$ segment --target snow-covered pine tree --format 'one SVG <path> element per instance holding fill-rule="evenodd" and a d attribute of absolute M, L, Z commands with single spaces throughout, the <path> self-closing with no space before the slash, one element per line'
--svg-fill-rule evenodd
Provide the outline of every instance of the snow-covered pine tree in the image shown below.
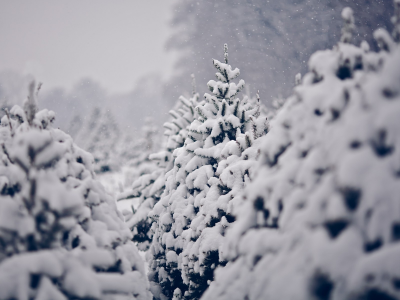
<path fill-rule="evenodd" d="M 120 163 L 117 151 L 117 146 L 120 142 L 121 138 L 121 131 L 119 128 L 117 121 L 112 113 L 110 109 L 102 109 L 99 107 L 94 107 L 88 119 L 82 118 L 78 115 L 77 115 L 72 119 L 69 128 L 69 133 L 75 138 L 76 142 L 79 146 L 93 154 L 95 161 L 95 173 L 103 173 L 119 169 Z"/>
<path fill-rule="evenodd" d="M 131 234 L 117 209 L 114 201 L 94 178 L 92 156 L 75 145 L 70 136 L 60 130 L 51 128 L 55 113 L 47 110 L 37 111 L 35 85 L 31 83 L 29 99 L 24 103 L 24 109 L 16 105 L 1 120 L 0 203 L 0 299 L 17 299 L 21 300 L 36 299 L 56 300 L 73 299 L 151 299 L 143 263 L 136 247 L 130 240 Z"/>
<path fill-rule="evenodd" d="M 81 130 L 82 130 L 83 122 L 81 115 L 77 114 L 71 119 L 67 132 L 73 138 L 77 137 Z"/>
<path fill-rule="evenodd" d="M 125 164 L 131 160 L 137 158 L 141 152 L 141 148 L 139 144 L 137 143 L 138 137 L 130 132 L 123 132 L 123 134 L 117 148 L 118 148 L 118 156 L 120 159 L 122 164 Z"/>
<path fill-rule="evenodd" d="M 159 147 L 159 138 L 158 129 L 151 117 L 147 117 L 138 138 L 134 138 L 131 143 L 126 143 L 119 146 L 120 150 L 119 151 L 118 156 L 123 164 L 124 187 L 130 188 L 133 182 L 138 178 L 143 175 L 151 173 L 157 168 L 156 163 L 149 159 L 149 155 L 155 152 Z M 127 198 L 132 194 L 130 189 L 117 197 L 120 199 Z"/>
<path fill-rule="evenodd" d="M 98 107 L 94 107 L 91 112 L 87 119 L 85 115 L 83 118 L 83 122 L 82 127 L 77 133 L 74 137 L 75 143 L 81 148 L 86 150 L 89 145 L 93 133 L 96 129 L 97 127 L 97 123 L 101 116 L 101 109 Z M 70 124 L 70 128 L 74 126 L 74 124 Z M 74 121 L 76 120 L 71 120 Z"/>
<path fill-rule="evenodd" d="M 159 141 L 157 140 L 159 131 L 157 126 L 155 125 L 154 120 L 152 117 L 146 117 L 145 120 L 143 127 L 141 129 L 142 133 L 141 138 L 138 142 L 141 146 L 143 150 L 147 153 L 146 155 L 147 157 L 149 153 L 153 153 L 159 146 Z"/>
<path fill-rule="evenodd" d="M 150 261 L 150 269 L 149 278 L 160 291 L 153 286 L 153 293 L 156 298 L 164 296 L 170 299 L 180 295 L 186 299 L 198 299 L 213 279 L 213 269 L 224 262 L 219 257 L 218 251 L 223 239 L 224 230 L 234 219 L 231 215 L 231 202 L 247 182 L 250 175 L 245 160 L 253 161 L 258 154 L 251 151 L 246 154 L 246 149 L 250 149 L 256 139 L 267 131 L 266 117 L 259 117 L 260 103 L 254 103 L 246 97 L 241 100 L 235 96 L 244 88 L 244 81 L 240 80 L 238 84 L 232 81 L 239 76 L 239 69 L 233 69 L 228 63 L 228 51 L 226 43 L 224 49 L 225 63 L 213 59 L 213 66 L 218 70 L 216 74 L 218 81 L 210 80 L 207 84 L 212 94 L 205 93 L 205 98 L 196 108 L 198 116 L 189 126 L 188 136 L 183 146 L 174 151 L 174 166 L 166 175 L 165 191 L 149 215 L 158 221 L 153 223 L 154 237 L 149 251 Z M 238 164 L 236 168 L 231 167 L 239 160 L 243 160 L 243 164 Z"/>
<path fill-rule="evenodd" d="M 178 148 L 182 147 L 187 137 L 188 128 L 192 121 L 197 117 L 196 108 L 198 104 L 199 95 L 196 92 L 194 75 L 192 75 L 193 94 L 191 98 L 187 99 L 181 95 L 175 109 L 170 110 L 171 120 L 164 124 L 166 143 L 163 150 L 149 155 L 149 159 L 156 163 L 157 167 L 153 172 L 140 176 L 133 184 L 131 190 L 121 195 L 121 200 L 128 198 L 135 198 L 132 200 L 137 208 L 133 209 L 134 213 L 125 215 L 127 224 L 133 231 L 133 241 L 136 242 L 139 249 L 144 251 L 148 250 L 152 237 L 152 231 L 149 231 L 154 220 L 147 215 L 159 200 L 165 188 L 165 173 L 172 169 L 174 162 L 173 152 Z"/>
<path fill-rule="evenodd" d="M 86 147 L 85 150 L 89 152 L 94 156 L 95 164 L 95 173 L 101 173 L 108 172 L 119 168 L 118 158 L 116 154 L 117 151 L 116 146 L 119 141 L 121 133 L 114 117 L 109 109 L 103 109 L 100 113 L 96 121 L 96 127 L 91 134 Z"/>
<path fill-rule="evenodd" d="M 374 33 L 383 49 L 379 53 L 369 52 L 365 42 L 359 47 L 346 43 L 340 43 L 331 50 L 319 51 L 312 55 L 309 62 L 309 71 L 271 123 L 271 130 L 264 140 L 262 151 L 262 161 L 257 174 L 257 179 L 246 188 L 245 195 L 248 199 L 238 214 L 238 219 L 227 234 L 224 257 L 230 261 L 225 268 L 216 270 L 216 279 L 204 295 L 203 299 L 223 300 L 264 299 L 332 300 L 347 299 L 400 299 L 400 200 L 400 46 L 394 42 L 386 31 L 380 30 Z"/>

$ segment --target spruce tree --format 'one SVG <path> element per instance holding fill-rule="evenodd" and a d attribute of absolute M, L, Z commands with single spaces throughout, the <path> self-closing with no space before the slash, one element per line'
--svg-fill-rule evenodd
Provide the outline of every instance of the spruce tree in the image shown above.
<path fill-rule="evenodd" d="M 124 178 L 124 187 L 128 187 L 128 190 L 119 195 L 117 199 L 130 198 L 132 193 L 130 188 L 133 182 L 143 175 L 151 173 L 157 168 L 156 164 L 149 158 L 149 155 L 159 148 L 159 138 L 158 129 L 152 118 L 149 117 L 145 119 L 145 124 L 141 129 L 139 137 L 130 139 L 130 142 L 119 145 L 119 151 L 117 155 L 120 159 L 122 166 L 123 164 L 122 171 Z"/>
<path fill-rule="evenodd" d="M 155 153 L 149 155 L 149 159 L 158 166 L 150 173 L 144 174 L 135 180 L 131 189 L 119 196 L 121 200 L 133 198 L 132 205 L 135 201 L 136 209 L 132 208 L 133 212 L 126 215 L 126 222 L 133 232 L 133 239 L 137 244 L 139 249 L 144 251 L 148 250 L 152 237 L 152 232 L 150 229 L 154 220 L 147 215 L 159 200 L 165 188 L 165 173 L 172 169 L 174 162 L 174 157 L 173 152 L 178 148 L 183 146 L 188 134 L 188 127 L 197 115 L 195 108 L 197 107 L 199 95 L 196 92 L 194 75 L 192 75 L 193 94 L 191 98 L 187 99 L 181 95 L 175 109 L 170 110 L 171 120 L 164 124 L 164 135 L 166 139 L 165 144 L 162 151 Z"/>
<path fill-rule="evenodd" d="M 83 122 L 81 115 L 77 114 L 71 119 L 71 121 L 68 128 L 67 133 L 71 135 L 72 138 L 76 138 L 81 130 L 82 130 Z"/>
<path fill-rule="evenodd" d="M 94 107 L 87 119 L 85 115 L 84 121 L 81 128 L 74 137 L 74 139 L 77 145 L 83 149 L 87 149 L 89 146 L 91 142 L 93 133 L 95 132 L 97 127 L 98 121 L 100 119 L 101 115 L 101 109 L 98 107 Z M 74 126 L 73 125 L 72 123 L 70 127 Z"/>
<path fill-rule="evenodd" d="M 257 178 L 245 190 L 246 200 L 237 215 L 237 220 L 227 233 L 227 241 L 223 247 L 224 258 L 229 261 L 225 268 L 216 269 L 216 278 L 204 295 L 202 299 L 223 300 L 300 299 L 336 300 L 347 299 L 400 299 L 399 279 L 400 275 L 400 211 L 399 207 L 400 149 L 400 48 L 386 31 L 380 30 L 374 34 L 380 41 L 382 49 L 379 53 L 369 51 L 364 42 L 360 48 L 344 40 L 331 49 L 314 53 L 309 60 L 309 71 L 284 104 L 271 123 L 271 130 L 264 138 Z"/>
<path fill-rule="evenodd" d="M 214 267 L 225 263 L 219 256 L 219 247 L 223 240 L 224 230 L 234 219 L 231 215 L 231 202 L 250 176 L 248 168 L 242 166 L 229 170 L 230 165 L 239 160 L 256 159 L 257 154 L 245 154 L 246 150 L 251 147 L 256 139 L 267 131 L 266 117 L 260 117 L 260 106 L 258 102 L 254 103 L 245 97 L 241 100 L 236 97 L 246 84 L 241 80 L 236 84 L 233 80 L 239 76 L 240 72 L 237 68 L 233 69 L 228 63 L 228 47 L 224 44 L 224 63 L 213 59 L 213 64 L 217 71 L 217 81 L 211 80 L 207 84 L 211 93 L 206 93 L 203 101 L 196 106 L 197 116 L 189 126 L 188 135 L 183 146 L 174 151 L 174 166 L 165 176 L 165 191 L 149 216 L 158 221 L 153 224 L 154 235 L 150 251 L 150 280 L 158 284 L 163 295 L 169 298 L 180 295 L 186 299 L 199 299 L 212 280 Z"/>
<path fill-rule="evenodd" d="M 119 142 L 121 133 L 114 117 L 109 109 L 102 109 L 97 117 L 95 127 L 87 138 L 88 139 L 85 150 L 89 152 L 94 156 L 95 162 L 95 173 L 101 173 L 118 170 L 119 165 L 116 146 Z"/>
<path fill-rule="evenodd" d="M 95 161 L 95 173 L 104 173 L 118 170 L 121 164 L 118 153 L 118 146 L 121 141 L 121 132 L 116 119 L 110 109 L 103 109 L 99 107 L 94 107 L 92 110 L 90 115 L 87 119 L 77 115 L 73 118 L 69 127 L 68 133 L 72 135 L 78 145 L 93 154 Z"/>
<path fill-rule="evenodd" d="M 37 111 L 35 84 L 31 84 L 29 98 L 24 104 L 24 109 L 16 105 L 1 120 L 0 199 L 0 299 L 135 299 L 150 299 L 143 263 L 135 245 L 130 241 L 131 233 L 124 223 L 122 216 L 117 210 L 114 200 L 94 178 L 93 157 L 75 145 L 70 136 L 58 129 L 51 128 L 55 113 L 47 110 Z"/>

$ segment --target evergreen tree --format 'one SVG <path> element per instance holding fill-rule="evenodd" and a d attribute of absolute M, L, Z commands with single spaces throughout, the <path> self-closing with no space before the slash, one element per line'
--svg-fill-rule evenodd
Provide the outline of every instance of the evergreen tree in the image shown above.
<path fill-rule="evenodd" d="M 254 153 L 246 154 L 246 150 L 250 148 L 256 139 L 267 131 L 266 117 L 260 117 L 260 103 L 253 103 L 246 97 L 241 100 L 235 96 L 244 88 L 244 81 L 240 80 L 238 84 L 232 81 L 239 76 L 239 69 L 233 69 L 228 63 L 228 51 L 226 43 L 224 49 L 224 63 L 213 59 L 213 64 L 217 71 L 217 81 L 211 80 L 207 84 L 211 92 L 205 94 L 205 99 L 196 106 L 197 116 L 188 128 L 188 135 L 183 146 L 172 152 L 175 158 L 173 168 L 165 175 L 165 191 L 149 216 L 157 220 L 153 225 L 154 236 L 150 250 L 150 280 L 159 285 L 163 295 L 169 298 L 180 295 L 186 299 L 198 299 L 213 279 L 213 270 L 218 265 L 223 265 L 224 261 L 219 259 L 219 247 L 223 240 L 224 230 L 232 220 L 230 203 L 252 175 L 244 165 L 231 169 L 229 168 L 238 160 L 249 160 L 256 159 Z M 153 293 L 156 298 L 161 296 L 154 287 Z"/>
<path fill-rule="evenodd" d="M 135 245 L 130 241 L 131 235 L 115 205 L 114 201 L 94 178 L 92 156 L 75 145 L 69 135 L 57 129 L 53 129 L 54 112 L 46 110 L 37 112 L 37 107 L 35 85 L 31 83 L 29 99 L 24 103 L 24 109 L 16 105 L 1 120 L 1 126 L 0 197 L 0 299 L 135 299 L 150 299 L 143 263 Z"/>
<path fill-rule="evenodd" d="M 369 51 L 366 42 L 360 48 L 351 44 L 346 37 L 331 50 L 319 51 L 310 56 L 309 71 L 285 103 L 271 124 L 271 130 L 263 141 L 262 158 L 257 177 L 245 190 L 246 201 L 237 214 L 238 219 L 227 234 L 227 241 L 223 247 L 224 258 L 230 261 L 225 268 L 216 270 L 216 278 L 202 299 L 252 299 L 332 299 L 400 299 L 399 281 L 400 275 L 400 215 L 399 202 L 400 186 L 399 181 L 400 159 L 400 46 L 393 41 L 388 32 L 379 29 L 374 35 L 383 49 L 378 53 Z M 343 14 L 346 23 L 349 15 L 347 8 Z"/>
<path fill-rule="evenodd" d="M 101 114 L 101 111 L 99 107 L 94 107 L 91 112 L 88 119 L 84 118 L 84 123 L 81 128 L 78 132 L 76 136 L 74 136 L 76 143 L 80 147 L 86 150 L 89 146 L 90 141 L 91 143 L 91 138 L 93 134 L 97 127 L 97 123 L 100 118 Z M 69 126 L 71 127 L 74 125 L 72 124 Z"/>
<path fill-rule="evenodd" d="M 68 128 L 67 133 L 71 135 L 72 138 L 76 138 L 78 134 L 81 130 L 83 125 L 83 121 L 81 115 L 76 114 L 73 118 L 72 118 Z"/>
<path fill-rule="evenodd" d="M 82 78 L 73 85 L 71 89 L 65 89 L 61 87 L 49 88 L 41 94 L 40 108 L 47 108 L 57 112 L 62 112 L 57 116 L 56 125 L 66 131 L 72 124 L 74 117 L 78 115 L 82 116 L 83 127 L 95 107 L 105 107 L 109 103 L 113 103 L 115 106 L 115 100 L 110 97 L 105 89 L 98 83 L 89 78 Z M 74 139 L 79 146 L 82 147 L 88 135 L 79 140 L 78 136 L 71 134 Z"/>
<path fill-rule="evenodd" d="M 137 209 L 126 217 L 127 224 L 132 230 L 134 235 L 133 239 L 138 245 L 139 249 L 147 251 L 152 238 L 152 233 L 150 230 L 153 220 L 147 215 L 159 200 L 165 188 L 165 173 L 172 169 L 174 162 L 173 152 L 178 148 L 183 146 L 188 134 L 188 127 L 197 115 L 195 109 L 198 103 L 199 96 L 195 90 L 194 76 L 192 74 L 193 86 L 193 96 L 187 99 L 181 95 L 177 107 L 169 112 L 172 119 L 164 124 L 165 130 L 164 135 L 167 139 L 163 150 L 159 152 L 149 155 L 149 159 L 154 162 L 157 166 L 153 172 L 140 176 L 133 184 L 131 190 L 121 196 L 121 200 L 128 198 L 134 198 L 132 202 L 136 202 Z"/>
<path fill-rule="evenodd" d="M 120 131 L 118 127 L 115 119 L 110 110 L 106 109 L 101 112 L 97 122 L 96 129 L 92 133 L 86 149 L 89 152 L 94 156 L 95 162 L 95 171 L 98 173 L 108 172 L 119 168 L 118 159 L 116 153 L 117 152 L 116 145 L 118 144 L 120 137 Z"/>
<path fill-rule="evenodd" d="M 121 138 L 121 133 L 115 118 L 109 109 L 101 109 L 95 106 L 86 122 L 82 122 L 79 116 L 74 117 L 70 126 L 70 134 L 76 137 L 77 143 L 78 145 L 93 155 L 95 160 L 95 173 L 102 173 L 120 169 L 120 164 L 117 153 L 117 146 Z M 81 126 L 81 129 L 76 127 Z"/>
<path fill-rule="evenodd" d="M 151 173 L 156 169 L 156 165 L 149 157 L 155 150 L 159 149 L 159 142 L 158 129 L 155 125 L 152 118 L 148 117 L 145 121 L 145 123 L 141 130 L 139 138 L 127 139 L 128 143 L 119 146 L 119 153 L 117 154 L 121 162 L 124 166 L 122 171 L 124 174 L 124 186 L 129 188 L 136 179 L 143 175 Z M 131 197 L 131 190 L 129 189 L 117 197 L 120 199 Z"/>

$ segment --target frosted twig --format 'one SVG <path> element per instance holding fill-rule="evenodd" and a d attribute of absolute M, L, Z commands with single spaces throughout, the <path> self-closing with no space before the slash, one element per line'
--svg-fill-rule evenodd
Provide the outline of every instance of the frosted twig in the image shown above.
<path fill-rule="evenodd" d="M 37 107 L 35 91 L 35 81 L 32 81 L 30 85 L 29 86 L 29 95 L 27 99 L 24 103 L 24 109 L 26 116 L 28 122 L 30 126 L 32 126 L 33 120 L 37 111 Z"/>
<path fill-rule="evenodd" d="M 394 0 L 394 15 L 391 19 L 392 22 L 394 27 L 393 28 L 392 35 L 395 42 L 399 43 L 400 41 L 400 0 Z"/>
<path fill-rule="evenodd" d="M 296 86 L 300 85 L 302 81 L 302 77 L 301 73 L 297 73 L 295 77 L 295 84 Z"/>
<path fill-rule="evenodd" d="M 224 59 L 226 64 L 228 64 L 228 46 L 225 42 L 224 47 Z"/>
<path fill-rule="evenodd" d="M 355 28 L 353 10 L 349 7 L 345 7 L 342 11 L 341 15 L 344 22 L 344 25 L 341 31 L 342 35 L 340 41 L 344 43 L 350 43 L 352 36 L 352 32 L 353 32 Z"/>
<path fill-rule="evenodd" d="M 8 108 L 4 108 L 4 110 L 6 114 L 9 124 L 11 136 L 13 137 L 14 135 L 13 129 L 10 116 L 9 113 Z"/>
<path fill-rule="evenodd" d="M 192 94 L 195 95 L 196 93 L 196 84 L 195 75 L 193 74 L 191 74 L 192 82 Z"/>
<path fill-rule="evenodd" d="M 39 92 L 40 91 L 43 84 L 40 82 L 39 82 L 36 92 L 36 96 L 38 96 Z"/>

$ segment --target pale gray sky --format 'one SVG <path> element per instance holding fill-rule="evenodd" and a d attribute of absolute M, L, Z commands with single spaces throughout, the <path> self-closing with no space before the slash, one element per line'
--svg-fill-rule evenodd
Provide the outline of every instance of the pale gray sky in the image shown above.
<path fill-rule="evenodd" d="M 172 69 L 173 55 L 165 53 L 164 44 L 169 32 L 168 22 L 171 16 L 171 8 L 173 0 L 20 0 L 0 0 L 0 71 L 13 70 L 27 74 L 31 73 L 40 81 L 44 83 L 44 89 L 60 86 L 69 88 L 82 77 L 90 77 L 102 84 L 107 90 L 116 93 L 126 92 L 132 89 L 136 80 L 147 73 L 158 72 L 165 77 L 169 75 Z"/>

